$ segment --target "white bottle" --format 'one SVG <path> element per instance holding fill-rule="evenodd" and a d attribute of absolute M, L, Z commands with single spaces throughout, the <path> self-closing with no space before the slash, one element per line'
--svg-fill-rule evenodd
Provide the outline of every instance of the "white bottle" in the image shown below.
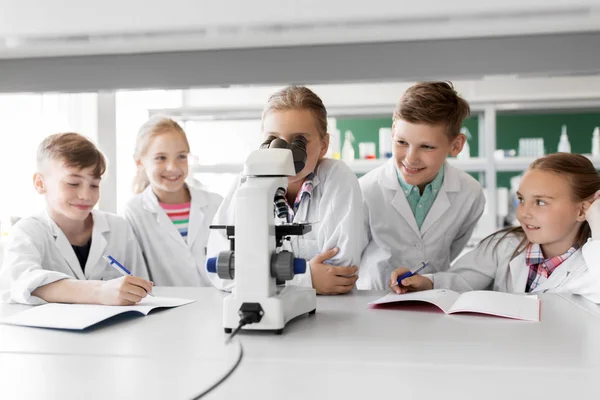
<path fill-rule="evenodd" d="M 347 130 L 345 133 L 345 138 L 344 143 L 342 149 L 342 160 L 347 163 L 353 162 L 355 159 L 355 153 L 353 145 L 354 137 L 351 131 Z"/>
<path fill-rule="evenodd" d="M 600 127 L 595 127 L 594 132 L 593 130 L 592 145 L 592 156 L 595 157 L 599 157 L 600 155 Z"/>
<path fill-rule="evenodd" d="M 393 153 L 392 148 L 393 146 L 392 141 L 392 137 L 393 133 L 392 128 L 384 127 L 379 128 L 379 157 L 382 159 L 386 159 L 391 158 Z"/>
<path fill-rule="evenodd" d="M 567 129 L 566 125 L 563 125 L 559 143 L 558 146 L 558 152 L 570 153 L 571 151 L 571 146 L 568 139 L 567 133 Z"/>
<path fill-rule="evenodd" d="M 470 146 L 468 140 L 471 139 L 471 135 L 469 131 L 466 127 L 462 127 L 460 133 L 464 135 L 465 135 L 466 139 L 463 148 L 459 154 L 457 155 L 457 159 L 460 160 L 470 159 Z"/>
<path fill-rule="evenodd" d="M 468 141 L 469 140 L 465 141 L 463 148 L 459 154 L 457 155 L 457 159 L 460 160 L 465 160 L 470 158 L 470 146 Z"/>
<path fill-rule="evenodd" d="M 330 139 L 328 151 L 326 156 L 330 158 L 337 159 L 339 160 L 341 158 L 340 149 L 340 141 L 341 133 L 337 128 L 332 128 L 330 134 Z"/>

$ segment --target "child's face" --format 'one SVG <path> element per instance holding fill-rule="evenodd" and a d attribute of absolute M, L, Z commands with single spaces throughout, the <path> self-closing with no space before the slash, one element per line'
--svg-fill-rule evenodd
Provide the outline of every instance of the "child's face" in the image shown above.
<path fill-rule="evenodd" d="M 263 132 L 265 136 L 273 135 L 290 143 L 297 134 L 305 137 L 307 141 L 306 147 L 307 159 L 304 169 L 294 177 L 288 177 L 289 184 L 300 181 L 303 181 L 305 177 L 314 171 L 319 160 L 325 156 L 328 146 L 328 139 L 322 140 L 317 129 L 315 120 L 313 114 L 308 110 L 283 110 L 268 112 L 263 121 Z"/>
<path fill-rule="evenodd" d="M 568 181 L 562 176 L 542 170 L 534 169 L 526 172 L 521 181 L 517 194 L 519 201 L 516 213 L 517 218 L 529 241 L 541 245 L 545 256 L 550 257 L 568 250 L 575 242 L 580 225 L 585 219 L 584 202 L 574 202 L 571 197 L 571 188 Z M 546 254 L 548 250 L 552 254 Z"/>
<path fill-rule="evenodd" d="M 184 139 L 180 133 L 176 132 L 166 132 L 153 137 L 145 153 L 140 159 L 136 161 L 137 166 L 144 169 L 155 193 L 160 197 L 162 193 L 174 193 L 182 190 L 188 173 L 188 159 L 189 149 Z"/>
<path fill-rule="evenodd" d="M 418 186 L 421 190 L 434 179 L 444 163 L 448 155 L 456 156 L 461 151 L 466 139 L 463 134 L 452 140 L 446 135 L 446 127 L 442 125 L 414 124 L 398 119 L 393 124 L 393 154 L 398 168 L 404 181 L 412 186 Z"/>
<path fill-rule="evenodd" d="M 34 185 L 39 194 L 44 194 L 49 211 L 52 217 L 56 219 L 62 217 L 72 221 L 83 221 L 88 217 L 91 211 L 98 201 L 100 196 L 100 190 L 99 188 L 100 180 L 93 176 L 94 167 L 83 169 L 65 166 L 63 162 L 58 160 L 47 160 L 44 164 L 41 171 L 34 174 Z"/>

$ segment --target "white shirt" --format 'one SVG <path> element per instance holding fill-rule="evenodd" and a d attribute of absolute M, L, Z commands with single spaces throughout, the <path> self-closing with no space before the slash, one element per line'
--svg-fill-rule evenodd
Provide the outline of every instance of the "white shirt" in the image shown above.
<path fill-rule="evenodd" d="M 82 269 L 74 250 L 63 232 L 45 211 L 33 216 L 22 219 L 13 227 L 5 252 L 4 261 L 0 270 L 0 301 L 28 304 L 42 304 L 46 301 L 30 294 L 37 288 L 60 280 L 70 278 L 84 280 L 109 280 L 123 276 L 103 259 L 102 255 L 111 255 L 131 271 L 133 275 L 147 279 L 148 273 L 140 249 L 130 226 L 124 218 L 106 212 L 92 210 L 93 226 L 90 251 L 84 269 Z"/>
<path fill-rule="evenodd" d="M 387 163 L 368 173 L 359 180 L 364 200 L 364 223 L 369 242 L 362 254 L 360 275 L 357 284 L 358 289 L 386 289 L 390 273 L 398 267 L 405 267 L 412 270 L 421 266 L 421 262 L 430 262 L 430 266 L 423 272 L 443 271 L 448 269 L 452 260 L 458 256 L 470 238 L 477 222 L 484 211 L 485 199 L 481 186 L 476 180 L 466 173 L 445 163 L 443 183 L 420 229 L 398 179 L 395 160 L 391 158 Z"/>
<path fill-rule="evenodd" d="M 517 293 L 524 293 L 530 268 L 526 263 L 526 251 L 522 252 L 513 259 L 513 255 L 522 239 L 513 234 L 500 241 L 501 234 L 479 244 L 474 250 L 464 255 L 446 272 L 441 272 L 426 276 L 432 280 L 435 288 L 445 288 L 461 292 L 465 291 L 491 289 L 495 291 Z M 541 293 L 545 292 L 575 294 L 581 295 L 594 303 L 600 303 L 600 241 L 590 239 L 585 245 L 560 264 L 542 284 L 534 289 L 531 293 Z"/>
<path fill-rule="evenodd" d="M 220 195 L 204 190 L 188 186 L 191 198 L 187 243 L 159 203 L 157 198 L 150 186 L 141 193 L 133 197 L 126 205 L 125 216 L 131 225 L 142 250 L 151 278 L 156 286 L 210 286 L 205 266 L 206 255 L 210 224 L 222 200 Z"/>
<path fill-rule="evenodd" d="M 303 199 L 293 219 L 293 223 L 306 222 L 312 223 L 312 231 L 302 236 L 292 237 L 291 243 L 285 241 L 283 248 L 293 252 L 296 257 L 307 259 L 306 273 L 295 276 L 289 283 L 293 285 L 312 286 L 312 283 L 308 261 L 318 254 L 338 246 L 339 252 L 328 263 L 339 266 L 358 266 L 361 251 L 365 244 L 362 210 L 362 199 L 356 175 L 341 160 L 322 159 L 316 168 L 311 197 Z M 213 224 L 218 225 L 234 225 L 235 194 L 239 185 L 239 181 L 227 195 L 216 215 Z M 208 250 L 209 256 L 217 256 L 220 251 L 229 250 L 229 242 L 222 230 L 212 230 L 210 236 Z M 209 274 L 214 286 L 224 290 L 232 290 L 233 281 L 219 279 L 217 274 Z M 236 240 L 251 240 L 251 238 L 236 238 Z"/>

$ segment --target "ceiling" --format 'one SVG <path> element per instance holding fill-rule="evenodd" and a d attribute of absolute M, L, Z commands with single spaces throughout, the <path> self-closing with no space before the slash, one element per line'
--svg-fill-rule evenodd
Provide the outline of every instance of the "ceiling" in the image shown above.
<path fill-rule="evenodd" d="M 80 0 L 0 0 L 0 59 L 81 55 L 150 53 L 176 51 L 302 46 L 322 44 L 367 43 L 529 35 L 600 31 L 600 0 L 512 0 L 494 1 L 464 0 L 442 1 L 373 0 L 352 4 L 346 0 L 222 0 L 215 2 L 188 0 L 127 0 L 84 1 Z"/>

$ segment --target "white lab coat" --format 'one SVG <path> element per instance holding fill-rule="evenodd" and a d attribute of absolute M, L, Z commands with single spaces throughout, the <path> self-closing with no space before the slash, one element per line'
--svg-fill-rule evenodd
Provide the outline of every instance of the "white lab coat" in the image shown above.
<path fill-rule="evenodd" d="M 64 233 L 45 211 L 19 221 L 12 229 L 9 241 L 5 249 L 4 261 L 0 270 L 0 301 L 28 304 L 45 304 L 44 300 L 30 294 L 38 287 L 68 278 L 84 280 L 109 280 L 123 276 L 103 259 L 102 255 L 111 255 L 129 269 L 134 275 L 147 279 L 148 275 L 141 251 L 130 226 L 124 218 L 93 209 L 92 214 L 94 222 L 90 249 L 84 272 L 72 247 Z"/>
<path fill-rule="evenodd" d="M 156 285 L 163 286 L 211 286 L 205 266 L 208 239 L 209 235 L 209 226 L 222 200 L 220 195 L 201 189 L 188 186 L 191 199 L 187 244 L 160 204 L 150 185 L 141 193 L 132 198 L 126 205 L 125 216 L 133 228 L 143 253 L 151 278 Z"/>
<path fill-rule="evenodd" d="M 491 289 L 495 291 L 517 293 L 524 293 L 530 268 L 526 265 L 526 251 L 522 252 L 513 259 L 513 255 L 521 239 L 513 234 L 501 240 L 502 234 L 498 236 L 480 243 L 474 250 L 461 257 L 448 271 L 425 275 L 434 282 L 434 288 L 445 288 L 461 292 L 473 290 L 480 290 Z M 600 240 L 590 240 L 556 268 L 547 280 L 533 290 L 532 293 L 541 293 L 545 292 L 575 294 L 581 295 L 595 303 L 600 303 Z"/>
<path fill-rule="evenodd" d="M 364 206 L 365 228 L 369 242 L 362 254 L 360 275 L 357 285 L 357 289 L 386 289 L 388 280 L 392 271 L 399 267 L 414 269 L 429 261 L 430 265 L 425 272 L 445 271 L 449 268 L 452 260 L 458 256 L 468 241 L 485 207 L 485 199 L 482 188 L 478 182 L 468 174 L 445 163 L 443 183 L 420 229 L 397 177 L 397 171 L 394 159 L 390 159 L 387 163 L 368 173 L 359 180 L 363 196 Z"/>
<path fill-rule="evenodd" d="M 284 241 L 284 248 L 293 252 L 295 257 L 307 259 L 306 273 L 295 276 L 288 284 L 313 287 L 308 261 L 316 255 L 338 246 L 339 251 L 328 263 L 339 266 L 358 266 L 361 250 L 364 246 L 365 241 L 363 228 L 362 199 L 356 175 L 341 160 L 323 159 L 318 164 L 313 181 L 313 189 L 311 197 L 302 201 L 292 222 L 312 222 L 312 231 L 303 236 L 293 236 L 291 242 Z M 215 225 L 234 225 L 235 193 L 240 183 L 237 183 L 226 197 L 213 221 Z M 230 246 L 223 230 L 213 231 L 210 235 L 208 250 L 209 256 L 217 256 L 220 251 L 228 250 Z M 232 280 L 222 280 L 215 274 L 209 274 L 214 287 L 224 290 L 232 290 L 233 284 Z M 237 240 L 247 240 L 252 238 L 237 238 Z"/>

